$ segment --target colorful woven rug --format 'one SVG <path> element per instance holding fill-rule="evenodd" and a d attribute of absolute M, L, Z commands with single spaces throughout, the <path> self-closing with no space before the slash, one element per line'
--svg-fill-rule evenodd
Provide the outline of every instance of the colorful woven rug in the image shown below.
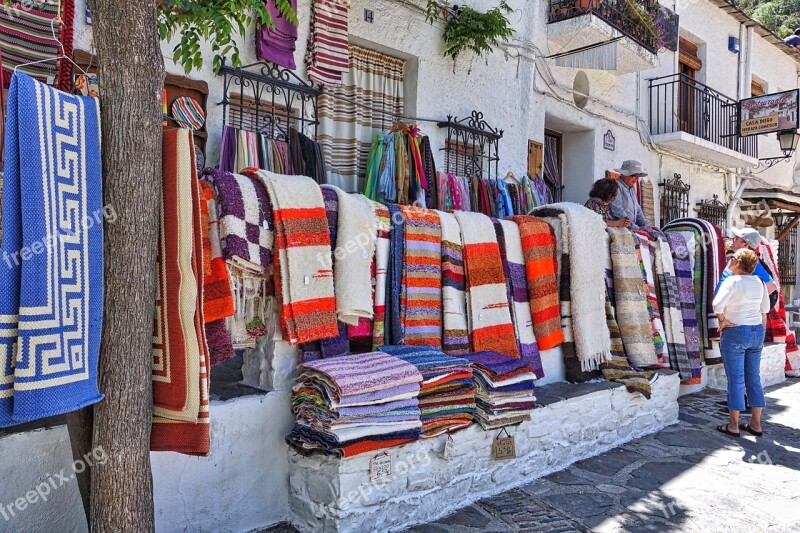
<path fill-rule="evenodd" d="M 546 350 L 558 346 L 564 340 L 560 322 L 560 316 L 557 275 L 558 269 L 555 250 L 556 242 L 552 227 L 541 219 L 530 216 L 516 216 L 508 218 L 517 224 L 521 238 L 530 307 L 531 309 L 535 336 L 540 350 Z"/>
<path fill-rule="evenodd" d="M 632 233 L 637 244 L 637 253 L 644 286 L 651 323 L 654 346 L 659 365 L 663 368 L 669 368 L 669 352 L 667 346 L 666 336 L 656 289 L 655 264 L 655 247 L 649 235 L 641 230 L 637 230 Z"/>
<path fill-rule="evenodd" d="M 443 316 L 443 351 L 450 355 L 456 355 L 468 353 L 470 349 L 467 320 L 465 282 L 462 239 L 457 219 L 450 213 L 437 211 L 440 221 L 442 233 L 442 294 Z"/>
<path fill-rule="evenodd" d="M 373 351 L 385 343 L 386 297 L 386 286 L 390 256 L 390 246 L 391 224 L 389 210 L 382 204 L 372 201 L 373 210 L 378 226 L 375 257 L 376 268 L 375 275 L 374 310 L 373 319 L 372 342 Z"/>
<path fill-rule="evenodd" d="M 471 344 L 474 350 L 481 351 L 491 350 L 515 357 L 519 357 L 514 328 L 511 318 L 499 246 L 491 219 L 483 214 L 456 211 L 454 215 L 459 224 L 464 245 L 464 257 L 467 293 L 467 307 Z"/>
<path fill-rule="evenodd" d="M 46 86 L 23 74 L 16 74 L 12 80 L 8 94 L 2 208 L 2 253 L 6 264 L 0 270 L 0 286 L 4 289 L 0 302 L 0 427 L 69 412 L 100 401 L 103 397 L 97 390 L 97 367 L 103 320 L 103 236 L 99 110 L 95 99 L 69 95 Z"/>
<path fill-rule="evenodd" d="M 698 327 L 692 269 L 685 238 L 680 232 L 667 232 L 666 235 L 672 252 L 679 300 L 684 330 L 685 346 L 691 369 L 691 378 L 685 384 L 699 384 L 701 377 L 700 333 Z"/>
<path fill-rule="evenodd" d="M 0 52 L 2 59 L 4 86 L 8 86 L 16 66 L 47 59 L 62 55 L 72 59 L 73 44 L 74 0 L 37 0 L 35 1 L 16 1 L 0 6 Z M 19 70 L 42 82 L 67 92 L 72 89 L 72 73 L 73 65 L 67 58 L 21 67 Z"/>

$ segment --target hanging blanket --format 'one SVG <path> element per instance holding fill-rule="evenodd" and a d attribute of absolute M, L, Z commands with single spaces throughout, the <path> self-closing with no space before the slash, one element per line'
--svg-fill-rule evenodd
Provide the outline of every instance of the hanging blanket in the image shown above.
<path fill-rule="evenodd" d="M 578 358 L 583 372 L 597 370 L 600 364 L 610 353 L 610 338 L 605 317 L 604 270 L 602 261 L 597 261 L 597 246 L 604 242 L 605 223 L 600 215 L 578 204 L 565 202 L 534 209 L 533 214 L 545 214 L 546 211 L 564 213 L 567 226 L 562 228 L 567 246 L 563 252 L 569 255 L 570 265 L 570 316 L 573 323 L 572 329 Z"/>
<path fill-rule="evenodd" d="M 390 262 L 387 275 L 386 296 L 386 315 L 388 323 L 386 331 L 386 343 L 396 345 L 404 344 L 404 333 L 401 318 L 405 313 L 401 306 L 401 299 L 403 275 L 403 259 L 405 255 L 405 223 L 403 213 L 396 204 L 388 204 L 388 209 L 390 213 L 391 228 L 390 239 Z"/>
<path fill-rule="evenodd" d="M 260 170 L 257 175 L 267 189 L 273 209 L 275 224 L 275 272 L 282 331 L 286 340 L 291 344 L 336 337 L 338 333 L 331 256 L 331 246 L 322 194 L 318 185 L 312 179 L 302 176 L 284 176 Z"/>
<path fill-rule="evenodd" d="M 705 315 L 705 303 L 704 295 L 705 287 L 703 275 L 704 263 L 702 249 L 697 242 L 703 238 L 700 232 L 690 228 L 685 231 L 675 231 L 683 237 L 686 243 L 688 259 L 690 266 L 691 277 L 695 303 L 695 315 L 698 321 L 698 328 L 700 335 L 700 345 L 701 361 L 704 359 L 706 350 L 710 348 L 710 342 L 708 339 L 708 321 L 704 319 Z"/>
<path fill-rule="evenodd" d="M 458 355 L 468 353 L 470 349 L 467 320 L 465 282 L 462 240 L 458 222 L 453 214 L 437 211 L 440 220 L 442 235 L 441 257 L 442 261 L 443 351 L 450 355 Z"/>
<path fill-rule="evenodd" d="M 464 246 L 464 258 L 467 289 L 467 312 L 471 343 L 474 350 L 479 351 L 490 350 L 515 357 L 519 357 L 513 325 L 511 319 L 505 281 L 498 243 L 491 219 L 483 214 L 456 211 L 454 215 L 458 221 Z"/>
<path fill-rule="evenodd" d="M 372 346 L 374 350 L 379 346 L 385 344 L 386 292 L 386 284 L 390 259 L 390 246 L 391 224 L 389 210 L 382 204 L 372 201 L 372 207 L 377 223 L 377 232 L 375 261 L 376 265 L 372 338 Z"/>
<path fill-rule="evenodd" d="M 348 340 L 347 326 L 338 321 L 338 333 L 336 337 L 303 343 L 300 348 L 302 362 L 325 358 L 335 357 L 348 354 L 350 347 Z M 325 207 L 331 245 L 332 262 L 333 260 L 333 250 L 337 247 L 338 239 L 338 195 L 333 189 L 323 188 L 321 190 Z M 334 264 L 334 276 L 336 269 Z"/>
<path fill-rule="evenodd" d="M 517 226 L 512 220 L 497 221 L 501 225 L 506 260 L 508 269 L 507 278 L 512 316 L 521 357 L 533 370 L 538 380 L 544 377 L 544 372 L 534 331 L 526 280 L 525 261 L 522 248 L 520 232 Z M 502 233 L 498 230 L 498 241 Z"/>
<path fill-rule="evenodd" d="M 610 333 L 611 347 L 611 357 L 604 363 L 600 365 L 601 372 L 605 378 L 611 381 L 616 381 L 623 384 L 629 392 L 642 394 L 648 400 L 651 396 L 651 387 L 650 380 L 655 372 L 635 370 L 629 364 L 624 350 L 624 346 L 617 321 L 611 296 L 614 292 L 613 277 L 613 269 L 610 254 L 610 237 L 607 233 L 605 241 L 608 252 L 604 253 L 606 286 L 605 301 L 606 317 Z"/>
<path fill-rule="evenodd" d="M 375 253 L 377 233 L 377 223 L 371 203 L 364 195 L 350 195 L 337 187 L 325 185 L 336 193 L 338 200 L 338 219 L 337 242 L 334 251 L 335 290 L 338 321 L 351 326 L 357 326 L 360 318 L 372 319 L 374 311 L 370 266 Z"/>
<path fill-rule="evenodd" d="M 690 366 L 691 378 L 684 383 L 688 384 L 699 384 L 701 376 L 700 334 L 698 328 L 694 289 L 691 264 L 684 236 L 677 232 L 667 232 L 666 235 L 672 252 L 677 288 L 685 339 L 685 348 Z"/>
<path fill-rule="evenodd" d="M 563 334 L 560 325 L 560 315 L 558 295 L 556 241 L 552 227 L 542 220 L 531 216 L 515 216 L 510 218 L 518 227 L 521 239 L 530 308 L 532 313 L 534 331 L 539 349 L 544 350 L 556 347 L 563 341 Z"/>
<path fill-rule="evenodd" d="M 655 249 L 648 234 L 640 229 L 634 232 L 634 238 L 637 244 L 637 253 L 645 291 L 647 298 L 648 310 L 650 317 L 653 341 L 659 365 L 663 368 L 669 368 L 669 357 L 664 326 L 662 320 L 655 285 L 654 261 Z"/>
<path fill-rule="evenodd" d="M 73 56 L 73 28 L 75 8 L 75 0 L 39 0 L 29 1 L 15 0 L 12 4 L 0 6 L 0 53 L 2 60 L 4 86 L 8 87 L 16 66 L 43 60 L 52 60 L 22 67 L 18 71 L 28 74 L 41 82 L 46 83 L 66 92 L 70 92 L 73 87 L 73 64 L 71 60 Z M 57 61 L 52 58 L 62 55 L 66 57 Z"/>
<path fill-rule="evenodd" d="M 348 71 L 348 24 L 350 4 L 350 0 L 314 0 L 311 9 L 310 31 L 306 57 L 306 63 L 309 79 L 331 87 L 335 87 L 341 84 L 341 75 Z"/>
<path fill-rule="evenodd" d="M 69 412 L 100 401 L 103 397 L 97 390 L 97 368 L 103 319 L 103 236 L 99 110 L 95 99 L 69 95 L 50 88 L 23 74 L 16 74 L 8 91 L 2 206 L 2 249 L 5 265 L 0 270 L 0 285 L 4 293 L 0 301 L 0 427 Z"/>
<path fill-rule="evenodd" d="M 608 228 L 607 231 L 610 236 L 610 254 L 613 267 L 614 290 L 613 299 L 615 303 L 616 317 L 627 358 L 631 365 L 638 367 L 652 367 L 658 363 L 653 342 L 652 330 L 636 247 L 633 234 L 626 228 Z"/>
<path fill-rule="evenodd" d="M 405 220 L 405 251 L 403 263 L 401 307 L 405 311 L 401 316 L 404 333 L 404 345 L 427 345 L 441 349 L 442 333 L 442 262 L 441 258 L 442 238 L 440 219 L 435 211 L 408 206 L 400 206 Z"/>

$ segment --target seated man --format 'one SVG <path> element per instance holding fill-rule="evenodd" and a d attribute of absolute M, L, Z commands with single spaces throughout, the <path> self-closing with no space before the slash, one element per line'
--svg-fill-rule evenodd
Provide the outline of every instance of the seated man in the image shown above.
<path fill-rule="evenodd" d="M 639 178 L 647 175 L 639 161 L 633 160 L 625 160 L 621 168 L 615 169 L 620 175 L 617 181 L 619 185 L 618 192 L 609 206 L 609 210 L 610 220 L 619 221 L 630 220 L 630 229 L 636 229 L 650 226 L 651 225 L 646 219 L 637 198 L 635 186 Z"/>

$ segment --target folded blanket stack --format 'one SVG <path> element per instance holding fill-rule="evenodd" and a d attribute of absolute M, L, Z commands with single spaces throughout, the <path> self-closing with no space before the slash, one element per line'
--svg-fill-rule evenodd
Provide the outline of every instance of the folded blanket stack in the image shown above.
<path fill-rule="evenodd" d="M 524 361 L 501 353 L 485 351 L 467 354 L 463 357 L 469 360 L 472 367 L 476 386 L 476 419 L 484 429 L 493 429 L 530 420 L 530 411 L 536 407 L 536 399 L 534 395 L 534 370 Z"/>
<path fill-rule="evenodd" d="M 293 413 L 296 417 L 296 425 L 286 441 L 301 453 L 308 454 L 316 452 L 346 457 L 407 443 L 419 438 L 421 426 L 418 396 L 423 377 L 415 365 L 381 351 L 362 354 L 338 357 L 304 363 L 300 367 L 300 373 L 291 395 Z"/>
<path fill-rule="evenodd" d="M 414 365 L 421 373 L 423 380 L 419 395 L 423 438 L 432 437 L 467 427 L 473 423 L 475 411 L 475 385 L 473 379 L 473 372 L 467 359 L 449 356 L 442 352 L 425 347 L 403 346 L 382 346 L 381 351 L 391 354 Z"/>

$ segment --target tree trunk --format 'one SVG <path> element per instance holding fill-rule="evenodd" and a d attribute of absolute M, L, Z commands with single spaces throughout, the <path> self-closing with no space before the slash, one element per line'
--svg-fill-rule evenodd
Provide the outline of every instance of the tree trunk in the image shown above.
<path fill-rule="evenodd" d="M 154 516 L 149 446 L 152 413 L 151 356 L 161 184 L 161 100 L 164 77 L 164 66 L 159 44 L 154 2 L 142 0 L 90 0 L 99 74 L 105 204 L 117 214 L 105 225 L 105 316 L 99 372 L 99 385 L 106 398 L 94 407 L 93 447 L 108 459 L 104 464 L 94 463 L 91 478 L 91 499 L 90 528 L 92 532 L 154 532 Z"/>
<path fill-rule="evenodd" d="M 71 445 L 73 459 L 84 461 L 85 456 L 91 457 L 93 430 L 93 407 L 89 406 L 77 411 L 65 414 Z M 90 521 L 90 491 L 91 465 L 85 462 L 86 466 L 79 474 L 76 469 L 76 477 L 88 525 Z"/>

